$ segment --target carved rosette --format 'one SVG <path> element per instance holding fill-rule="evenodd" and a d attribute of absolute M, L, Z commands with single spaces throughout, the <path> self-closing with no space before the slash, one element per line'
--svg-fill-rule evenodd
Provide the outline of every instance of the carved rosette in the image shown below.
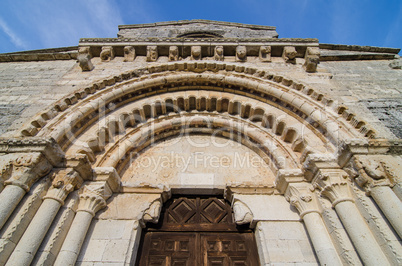
<path fill-rule="evenodd" d="M 238 225 L 251 223 L 253 220 L 254 216 L 252 212 L 246 204 L 239 200 L 235 200 L 234 204 L 233 205 L 233 210 L 235 222 Z"/>
<path fill-rule="evenodd" d="M 70 192 L 74 191 L 74 189 L 78 189 L 82 185 L 83 181 L 79 174 L 75 170 L 71 168 L 60 170 L 54 174 L 54 178 L 52 182 L 52 186 L 51 187 L 44 198 L 45 199 L 53 199 L 60 202 L 61 205 L 64 205 L 64 200 L 66 199 Z"/>
<path fill-rule="evenodd" d="M 314 187 L 320 191 L 321 195 L 326 197 L 332 202 L 332 206 L 335 207 L 339 203 L 345 201 L 350 201 L 354 202 L 350 189 L 350 186 L 347 180 L 348 176 L 346 172 L 342 170 L 338 169 L 321 169 L 317 174 L 312 183 Z"/>
<path fill-rule="evenodd" d="M 294 183 L 289 185 L 285 193 L 285 197 L 290 203 L 293 206 L 298 210 L 302 220 L 306 214 L 314 212 L 321 214 L 317 197 L 314 192 L 314 188 L 310 185 L 305 183 Z"/>
<path fill-rule="evenodd" d="M 83 187 L 83 188 L 79 195 L 79 203 L 77 211 L 84 211 L 89 213 L 93 216 L 101 209 L 106 206 L 106 200 L 112 195 L 112 191 L 106 182 L 91 182 Z"/>
<path fill-rule="evenodd" d="M 52 168 L 52 166 L 44 156 L 40 153 L 29 153 L 27 154 L 17 154 L 13 160 L 12 159 L 6 168 L 7 169 L 3 169 L 1 174 L 4 179 L 9 178 L 3 182 L 6 185 L 12 185 L 19 186 L 27 192 L 29 191 L 31 186 L 40 178 L 44 176 L 49 173 Z"/>

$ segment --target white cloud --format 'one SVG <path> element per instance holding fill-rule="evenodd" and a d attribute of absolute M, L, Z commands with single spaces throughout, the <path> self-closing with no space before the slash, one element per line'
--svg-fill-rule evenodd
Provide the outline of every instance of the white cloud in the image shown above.
<path fill-rule="evenodd" d="M 11 42 L 16 46 L 19 48 L 27 49 L 26 48 L 26 46 L 24 42 L 17 34 L 17 33 L 10 29 L 5 21 L 1 18 L 0 19 L 0 29 L 9 37 Z"/>

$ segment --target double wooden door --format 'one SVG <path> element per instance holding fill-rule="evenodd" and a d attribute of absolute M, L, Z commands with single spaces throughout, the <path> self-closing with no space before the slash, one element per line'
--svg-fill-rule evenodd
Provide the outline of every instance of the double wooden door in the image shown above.
<path fill-rule="evenodd" d="M 159 224 L 147 227 L 144 234 L 140 250 L 140 256 L 137 261 L 137 265 L 192 265 L 259 265 L 258 256 L 254 236 L 252 232 L 246 228 L 239 229 L 232 221 L 232 214 L 230 206 L 225 200 L 217 198 L 207 198 L 199 197 L 187 198 L 189 197 L 173 198 L 166 206 L 162 212 Z"/>

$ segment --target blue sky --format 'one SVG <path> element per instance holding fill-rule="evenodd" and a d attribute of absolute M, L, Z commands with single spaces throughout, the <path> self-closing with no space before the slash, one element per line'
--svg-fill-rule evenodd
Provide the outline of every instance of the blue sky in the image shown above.
<path fill-rule="evenodd" d="M 321 43 L 350 44 L 402 48 L 402 0 L 234 0 L 230 1 L 222 0 L 205 0 L 201 1 L 177 0 L 22 0 L 1 0 L 0 7 L 0 53 L 78 45 L 79 38 L 94 37 L 116 37 L 118 24 L 135 24 L 188 19 L 205 19 L 263 25 L 276 26 L 280 38 L 292 37 L 297 38 L 318 38 Z"/>

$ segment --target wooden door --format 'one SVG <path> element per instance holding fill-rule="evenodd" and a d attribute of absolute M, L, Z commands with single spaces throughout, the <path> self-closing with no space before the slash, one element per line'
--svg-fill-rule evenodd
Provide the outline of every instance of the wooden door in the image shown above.
<path fill-rule="evenodd" d="M 170 200 L 165 206 L 161 214 L 160 222 L 156 225 L 149 225 L 144 231 L 142 241 L 139 252 L 140 256 L 137 259 L 137 265 L 145 266 L 146 265 L 216 265 L 259 265 L 259 261 L 253 232 L 247 228 L 239 228 L 233 223 L 231 207 L 224 199 L 205 197 L 181 197 Z"/>

